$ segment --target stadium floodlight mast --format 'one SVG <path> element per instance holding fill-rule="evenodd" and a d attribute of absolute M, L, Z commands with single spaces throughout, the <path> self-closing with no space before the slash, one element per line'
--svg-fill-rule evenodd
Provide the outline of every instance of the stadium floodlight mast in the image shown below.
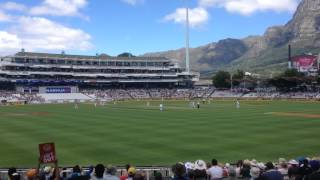
<path fill-rule="evenodd" d="M 188 5 L 186 0 L 186 49 L 185 47 L 186 53 L 185 57 L 186 65 L 186 72 L 188 73 L 190 72 L 189 57 L 189 10 Z"/>

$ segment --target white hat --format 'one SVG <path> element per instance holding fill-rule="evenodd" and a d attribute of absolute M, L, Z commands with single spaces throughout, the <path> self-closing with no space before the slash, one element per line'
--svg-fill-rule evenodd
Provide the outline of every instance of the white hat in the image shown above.
<path fill-rule="evenodd" d="M 44 172 L 47 173 L 51 172 L 51 167 L 50 166 L 46 166 L 44 169 Z"/>
<path fill-rule="evenodd" d="M 256 167 L 252 167 L 250 170 L 250 175 L 254 178 L 255 178 L 259 177 L 260 173 L 260 169 Z"/>
<path fill-rule="evenodd" d="M 278 160 L 280 165 L 285 164 L 287 164 L 287 162 L 285 158 L 279 158 L 279 160 Z"/>
<path fill-rule="evenodd" d="M 300 164 L 295 160 L 293 159 L 289 161 L 289 164 L 296 165 Z"/>
<path fill-rule="evenodd" d="M 253 166 L 257 166 L 257 160 L 253 159 L 250 161 L 250 165 Z"/>
<path fill-rule="evenodd" d="M 257 163 L 257 167 L 263 170 L 264 170 L 266 166 L 265 167 L 264 163 L 260 162 L 261 163 Z"/>
<path fill-rule="evenodd" d="M 195 169 L 199 170 L 203 170 L 207 169 L 207 167 L 205 161 L 201 160 L 197 160 L 195 163 Z"/>
<path fill-rule="evenodd" d="M 185 168 L 188 170 L 191 170 L 189 169 L 193 170 L 195 166 L 194 164 L 190 162 L 186 162 L 185 164 Z"/>
<path fill-rule="evenodd" d="M 226 162 L 225 167 L 229 168 L 227 167 L 230 167 L 230 163 L 227 163 Z"/>
<path fill-rule="evenodd" d="M 247 159 L 243 161 L 243 164 L 246 165 L 250 166 L 251 165 L 251 161 Z"/>

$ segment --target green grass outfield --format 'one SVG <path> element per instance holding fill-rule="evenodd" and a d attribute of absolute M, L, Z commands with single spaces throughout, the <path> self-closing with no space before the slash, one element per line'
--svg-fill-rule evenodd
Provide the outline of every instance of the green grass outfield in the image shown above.
<path fill-rule="evenodd" d="M 7 167 L 11 166 L 24 167 L 36 166 L 38 151 L 38 143 L 55 142 L 60 165 L 89 165 L 99 163 L 121 165 L 128 163 L 136 165 L 170 165 L 179 161 L 193 161 L 199 159 L 210 161 L 213 157 L 224 162 L 233 162 L 239 159 L 254 158 L 260 161 L 275 160 L 280 157 L 291 158 L 299 156 L 320 156 L 320 102 L 272 101 L 241 101 L 241 109 L 236 109 L 233 101 L 216 101 L 210 104 L 201 105 L 201 109 L 190 109 L 186 101 L 164 101 L 165 112 L 159 112 L 159 102 L 150 101 L 151 108 L 146 106 L 146 102 L 140 101 L 131 101 L 114 104 L 109 104 L 95 108 L 92 104 L 80 104 L 79 109 L 75 110 L 72 104 L 48 105 L 0 106 L 0 167 Z M 291 115 L 290 113 L 301 113 Z"/>

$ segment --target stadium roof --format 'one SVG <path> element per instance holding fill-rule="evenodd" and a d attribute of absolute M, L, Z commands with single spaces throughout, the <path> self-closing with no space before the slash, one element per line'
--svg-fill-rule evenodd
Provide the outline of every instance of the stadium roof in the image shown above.
<path fill-rule="evenodd" d="M 165 57 L 148 57 L 144 56 L 126 57 L 115 57 L 104 54 L 94 56 L 82 55 L 71 55 L 62 53 L 60 54 L 45 53 L 31 52 L 19 52 L 15 54 L 14 57 L 27 57 L 46 58 L 52 58 L 56 59 L 59 58 L 75 60 L 143 60 L 150 61 L 148 60 L 155 61 L 171 61 L 171 60 Z"/>

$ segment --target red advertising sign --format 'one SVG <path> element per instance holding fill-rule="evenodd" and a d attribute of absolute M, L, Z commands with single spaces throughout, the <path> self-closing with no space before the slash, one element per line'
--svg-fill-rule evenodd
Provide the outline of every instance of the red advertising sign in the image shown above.
<path fill-rule="evenodd" d="M 294 60 L 299 66 L 300 67 L 309 67 L 313 65 L 314 65 L 315 61 L 316 63 L 317 57 L 315 56 L 306 55 L 304 56 L 298 56 L 294 58 Z"/>
<path fill-rule="evenodd" d="M 39 144 L 40 159 L 42 163 L 54 163 L 56 160 L 55 146 L 54 143 L 46 143 L 42 144 Z"/>
<path fill-rule="evenodd" d="M 300 72 L 306 72 L 313 68 L 314 68 L 314 65 L 315 67 L 317 61 L 317 57 L 312 55 L 300 55 L 302 56 L 297 56 L 293 58 L 294 63 L 293 63 L 296 68 L 299 69 Z"/>

